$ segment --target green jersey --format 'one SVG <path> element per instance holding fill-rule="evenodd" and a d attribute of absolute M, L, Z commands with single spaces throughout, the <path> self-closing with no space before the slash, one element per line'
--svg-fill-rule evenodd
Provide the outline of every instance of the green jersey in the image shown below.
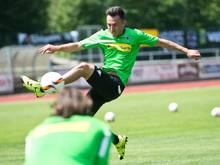
<path fill-rule="evenodd" d="M 157 43 L 158 39 L 159 38 L 145 33 L 137 29 L 135 29 L 125 28 L 124 33 L 121 35 L 117 37 L 113 36 L 108 29 L 99 31 L 94 34 L 88 38 L 84 39 L 85 40 L 80 41 L 81 44 L 85 49 L 90 48 L 97 47 L 101 48 L 102 51 L 104 56 L 104 61 L 103 70 L 107 72 L 112 71 L 116 73 L 120 78 L 124 84 L 125 85 L 127 84 L 129 76 L 130 76 L 132 68 L 135 62 L 136 58 L 140 45 L 145 44 L 143 45 L 153 46 Z"/>
<path fill-rule="evenodd" d="M 74 116 L 70 118 L 64 118 L 56 116 L 51 116 L 45 120 L 42 124 L 37 127 L 30 132 L 26 139 L 25 154 L 25 165 L 108 165 L 109 152 L 112 140 L 112 135 L 108 126 L 100 121 L 88 116 Z"/>

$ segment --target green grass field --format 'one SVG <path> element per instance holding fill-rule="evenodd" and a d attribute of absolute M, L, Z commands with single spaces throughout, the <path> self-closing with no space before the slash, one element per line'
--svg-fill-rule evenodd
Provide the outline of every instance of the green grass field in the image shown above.
<path fill-rule="evenodd" d="M 200 165 L 220 165 L 220 118 L 210 116 L 211 109 L 216 106 L 220 106 L 220 88 L 214 87 L 208 88 L 197 88 L 184 90 L 170 91 L 164 91 L 148 93 L 131 94 L 125 95 L 114 101 L 103 106 L 96 116 L 97 118 L 102 119 L 106 111 L 112 111 L 116 113 L 116 121 L 110 124 L 113 131 L 128 135 L 129 138 L 126 153 L 126 157 L 123 161 L 118 160 L 115 148 L 112 145 L 110 160 L 110 165 Z M 51 102 L 42 100 L 42 101 L 29 102 L 25 103 L 20 103 L 0 104 L 0 165 L 15 165 L 22 164 L 24 156 L 24 139 L 28 131 L 49 115 Z M 177 102 L 179 105 L 179 112 L 173 113 L 168 111 L 167 107 L 170 102 Z"/>

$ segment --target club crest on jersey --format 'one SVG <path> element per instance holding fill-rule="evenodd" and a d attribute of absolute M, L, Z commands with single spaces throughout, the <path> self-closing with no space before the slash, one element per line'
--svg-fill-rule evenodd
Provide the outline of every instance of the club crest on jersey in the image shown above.
<path fill-rule="evenodd" d="M 128 36 L 125 36 L 120 38 L 127 40 L 128 40 L 132 39 Z"/>

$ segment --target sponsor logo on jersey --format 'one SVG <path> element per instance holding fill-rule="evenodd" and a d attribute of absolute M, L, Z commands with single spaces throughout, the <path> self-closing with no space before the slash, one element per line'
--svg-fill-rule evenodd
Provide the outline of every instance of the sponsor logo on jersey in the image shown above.
<path fill-rule="evenodd" d="M 111 43 L 107 44 L 108 43 L 105 44 L 107 48 L 112 49 L 116 49 L 123 52 L 130 52 L 131 50 L 131 45 L 124 43 Z"/>

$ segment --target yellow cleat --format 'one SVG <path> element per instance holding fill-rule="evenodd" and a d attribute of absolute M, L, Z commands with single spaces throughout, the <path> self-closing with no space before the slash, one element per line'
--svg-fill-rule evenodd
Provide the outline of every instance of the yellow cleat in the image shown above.
<path fill-rule="evenodd" d="M 128 137 L 124 135 L 118 135 L 119 141 L 115 146 L 117 150 L 119 155 L 119 159 L 121 160 L 124 159 L 125 153 L 125 146 L 128 140 Z"/>
<path fill-rule="evenodd" d="M 31 79 L 24 75 L 22 75 L 21 78 L 23 82 L 23 86 L 25 87 L 30 91 L 35 93 L 36 97 L 41 97 L 45 95 L 45 93 L 41 87 L 40 83 L 37 81 L 35 81 Z"/>

